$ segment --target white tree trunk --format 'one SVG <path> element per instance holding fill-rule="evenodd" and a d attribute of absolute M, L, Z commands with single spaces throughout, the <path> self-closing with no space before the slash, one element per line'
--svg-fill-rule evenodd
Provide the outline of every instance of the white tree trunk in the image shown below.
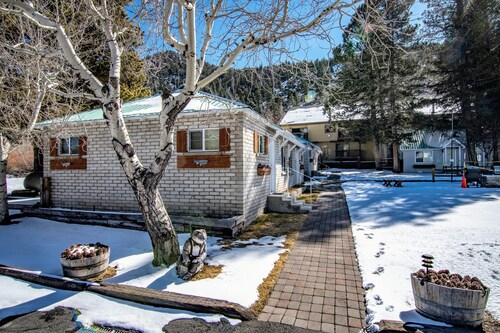
<path fill-rule="evenodd" d="M 121 111 L 121 103 L 115 96 L 119 96 L 119 81 L 115 79 L 110 81 L 104 90 L 104 96 L 108 102 L 104 104 L 103 109 L 112 138 L 113 147 L 128 181 L 135 195 L 145 222 L 145 225 L 150 237 L 154 254 L 153 265 L 158 266 L 163 265 L 170 266 L 176 262 L 180 254 L 180 249 L 176 233 L 158 189 L 159 184 L 173 152 L 173 129 L 176 117 L 185 107 L 191 99 L 182 93 L 176 96 L 166 93 L 162 96 L 162 110 L 160 116 L 161 131 L 160 136 L 160 145 L 154 159 L 149 168 L 144 167 L 138 157 L 129 136 Z"/>
<path fill-rule="evenodd" d="M 171 220 L 166 209 L 157 186 L 148 189 L 144 187 L 144 183 L 148 183 L 148 178 L 132 186 L 140 207 L 145 223 L 145 225 L 151 240 L 153 248 L 153 266 L 167 265 L 168 266 L 176 262 L 180 254 L 180 249 L 178 239 Z"/>
<path fill-rule="evenodd" d="M 294 17 L 291 13 L 297 13 L 288 1 L 276 6 L 273 2 L 267 4 L 268 12 L 262 12 L 269 16 L 267 20 L 251 19 L 249 27 L 242 26 L 243 31 L 233 31 L 250 15 L 245 7 L 226 8 L 222 0 L 212 1 L 210 6 L 200 3 L 199 5 L 205 15 L 205 38 L 201 44 L 201 48 L 197 48 L 198 28 L 196 11 L 197 5 L 196 1 L 170 1 L 160 2 L 157 8 L 153 3 L 151 9 L 157 9 L 157 14 L 153 10 L 152 17 L 154 24 L 161 22 L 163 39 L 184 57 L 186 68 L 186 78 L 182 93 L 174 97 L 169 93 L 162 96 L 162 109 L 160 113 L 160 144 L 153 161 L 149 167 L 144 167 L 138 157 L 129 136 L 121 110 L 120 87 L 120 75 L 122 47 L 118 42 L 120 34 L 124 32 L 119 30 L 108 10 L 108 5 L 113 2 L 104 0 L 100 1 L 85 0 L 89 15 L 97 21 L 106 38 L 109 49 L 110 61 L 108 83 L 104 84 L 87 68 L 71 41 L 70 35 L 59 22 L 51 19 L 52 15 L 45 15 L 37 10 L 33 2 L 12 0 L 0 0 L 3 12 L 21 16 L 42 28 L 53 32 L 59 48 L 68 63 L 80 77 L 88 82 L 88 87 L 92 92 L 92 98 L 101 102 L 103 111 L 112 139 L 112 144 L 124 172 L 135 194 L 143 215 L 153 246 L 155 265 L 175 263 L 180 251 L 177 237 L 158 190 L 158 186 L 173 151 L 173 127 L 178 114 L 182 111 L 195 93 L 226 72 L 233 66 L 238 56 L 244 52 L 251 52 L 265 45 L 275 44 L 283 39 L 307 32 L 324 22 L 334 12 L 349 8 L 362 0 L 336 1 L 319 9 L 315 8 Z M 228 38 L 217 41 L 221 50 L 227 47 L 221 56 L 217 69 L 205 77 L 201 76 L 216 19 L 229 21 L 227 33 L 222 32 L 217 34 Z M 89 97 L 83 91 L 80 97 Z M 221 9 L 225 9 L 225 13 L 218 14 Z M 177 29 L 177 33 L 173 33 L 170 29 Z M 177 17 L 173 12 L 177 7 Z M 260 21 L 268 23 L 261 26 Z"/>
<path fill-rule="evenodd" d="M 9 141 L 0 134 L 0 224 L 5 224 L 10 222 L 8 207 L 7 198 L 7 183 L 6 179 L 7 171 L 7 162 L 8 154 L 10 147 Z"/>

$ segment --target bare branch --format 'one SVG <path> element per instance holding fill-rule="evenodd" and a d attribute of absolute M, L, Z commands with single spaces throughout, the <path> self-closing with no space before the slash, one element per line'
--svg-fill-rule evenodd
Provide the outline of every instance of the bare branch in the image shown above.
<path fill-rule="evenodd" d="M 92 89 L 96 95 L 100 94 L 102 86 L 101 82 L 95 77 L 85 65 L 77 54 L 70 39 L 67 35 L 64 28 L 59 24 L 51 20 L 39 12 L 29 3 L 12 0 L 1 0 L 0 3 L 11 6 L 11 8 L 18 8 L 18 10 L 5 8 L 4 12 L 8 13 L 12 11 L 14 13 L 22 12 L 23 16 L 25 17 L 42 28 L 50 30 L 55 32 L 57 40 L 67 61 L 70 63 L 74 70 L 78 72 L 82 77 L 88 81 Z"/>
<path fill-rule="evenodd" d="M 188 44 L 188 40 L 187 40 L 185 31 L 184 12 L 184 8 L 183 6 L 178 4 L 177 7 L 177 15 L 178 25 L 177 29 L 179 32 L 179 33 L 182 43 L 187 44 Z"/>
<path fill-rule="evenodd" d="M 174 48 L 181 53 L 185 51 L 185 47 L 186 45 L 180 42 L 173 36 L 171 32 L 169 23 L 171 19 L 173 10 L 173 0 L 166 0 L 165 3 L 164 13 L 163 20 L 163 31 L 162 29 L 163 38 L 169 43 L 172 48 Z"/>
<path fill-rule="evenodd" d="M 114 33 L 112 25 L 113 21 L 109 15 L 107 8 L 107 4 L 106 0 L 102 0 L 102 5 L 101 12 L 95 7 L 92 0 L 87 0 L 86 2 L 94 15 L 99 20 L 101 28 L 107 38 L 107 42 L 111 53 L 110 68 L 109 76 L 115 78 L 120 78 L 121 60 L 121 55 L 122 51 L 117 42 L 116 37 L 116 33 Z M 119 97 L 119 90 L 118 95 Z"/>
<path fill-rule="evenodd" d="M 98 101 L 101 99 L 93 95 L 84 93 L 72 93 L 64 92 L 55 88 L 51 87 L 46 88 L 51 92 L 59 96 L 71 99 L 76 98 L 82 98 L 90 100 Z"/>
<path fill-rule="evenodd" d="M 212 33 L 216 16 L 220 10 L 224 0 L 218 0 L 215 5 L 211 1 L 211 12 L 206 14 L 206 31 L 202 47 L 200 52 L 200 56 L 199 60 L 197 78 L 198 81 L 200 77 L 203 70 L 206 58 L 206 54 L 212 38 Z"/>
<path fill-rule="evenodd" d="M 186 73 L 187 71 L 185 90 L 189 92 L 192 96 L 194 94 L 196 86 L 197 70 L 196 52 L 197 48 L 196 23 L 196 7 L 191 5 L 192 6 L 186 6 L 187 15 L 188 33 L 188 44 L 186 44 L 186 52 L 185 56 L 186 62 Z"/>

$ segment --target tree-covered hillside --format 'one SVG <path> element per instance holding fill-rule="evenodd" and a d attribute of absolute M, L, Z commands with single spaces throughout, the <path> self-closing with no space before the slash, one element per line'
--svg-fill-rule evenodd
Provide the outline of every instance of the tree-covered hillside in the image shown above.
<path fill-rule="evenodd" d="M 279 122 L 286 110 L 293 107 L 310 103 L 320 103 L 323 93 L 331 78 L 331 63 L 326 59 L 295 63 L 286 62 L 278 65 L 264 66 L 254 68 L 232 69 L 209 85 L 205 90 L 214 94 L 239 101 L 248 105 L 272 121 Z M 166 52 L 147 58 L 149 77 L 149 87 L 154 94 L 159 94 L 165 89 L 174 90 L 180 87 L 185 77 L 185 69 L 177 54 Z M 206 63 L 207 75 L 217 67 Z"/>

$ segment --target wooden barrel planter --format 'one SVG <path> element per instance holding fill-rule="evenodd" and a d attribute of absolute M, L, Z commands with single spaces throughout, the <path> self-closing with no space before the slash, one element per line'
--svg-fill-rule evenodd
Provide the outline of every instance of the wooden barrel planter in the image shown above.
<path fill-rule="evenodd" d="M 422 283 L 422 280 L 412 274 L 411 279 L 412 287 L 415 301 L 416 311 L 420 314 L 431 319 L 447 323 L 452 325 L 476 327 L 482 324 L 485 310 L 489 294 L 489 288 L 484 291 L 454 288 L 427 282 Z"/>
<path fill-rule="evenodd" d="M 109 247 L 101 244 L 99 244 L 99 253 L 91 257 L 84 257 L 75 259 L 73 258 L 67 258 L 61 255 L 61 263 L 64 277 L 68 277 L 83 280 L 95 277 L 105 272 L 108 267 L 109 261 L 110 251 Z"/>

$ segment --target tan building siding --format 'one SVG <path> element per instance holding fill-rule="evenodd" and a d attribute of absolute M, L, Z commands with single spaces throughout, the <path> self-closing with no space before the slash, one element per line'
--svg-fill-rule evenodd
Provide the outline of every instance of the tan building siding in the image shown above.
<path fill-rule="evenodd" d="M 323 153 L 322 158 L 323 161 L 328 161 L 341 158 L 355 160 L 360 156 L 361 161 L 374 161 L 374 151 L 373 142 L 369 141 L 362 143 L 345 141 L 339 138 L 339 132 L 337 126 L 334 125 L 334 132 L 328 132 L 325 130 L 328 126 L 328 122 L 323 123 L 310 123 L 304 124 L 282 125 L 283 128 L 291 132 L 295 129 L 307 129 L 307 140 L 308 140 L 320 147 Z M 349 152 L 344 153 L 340 152 L 343 145 L 347 145 Z"/>

